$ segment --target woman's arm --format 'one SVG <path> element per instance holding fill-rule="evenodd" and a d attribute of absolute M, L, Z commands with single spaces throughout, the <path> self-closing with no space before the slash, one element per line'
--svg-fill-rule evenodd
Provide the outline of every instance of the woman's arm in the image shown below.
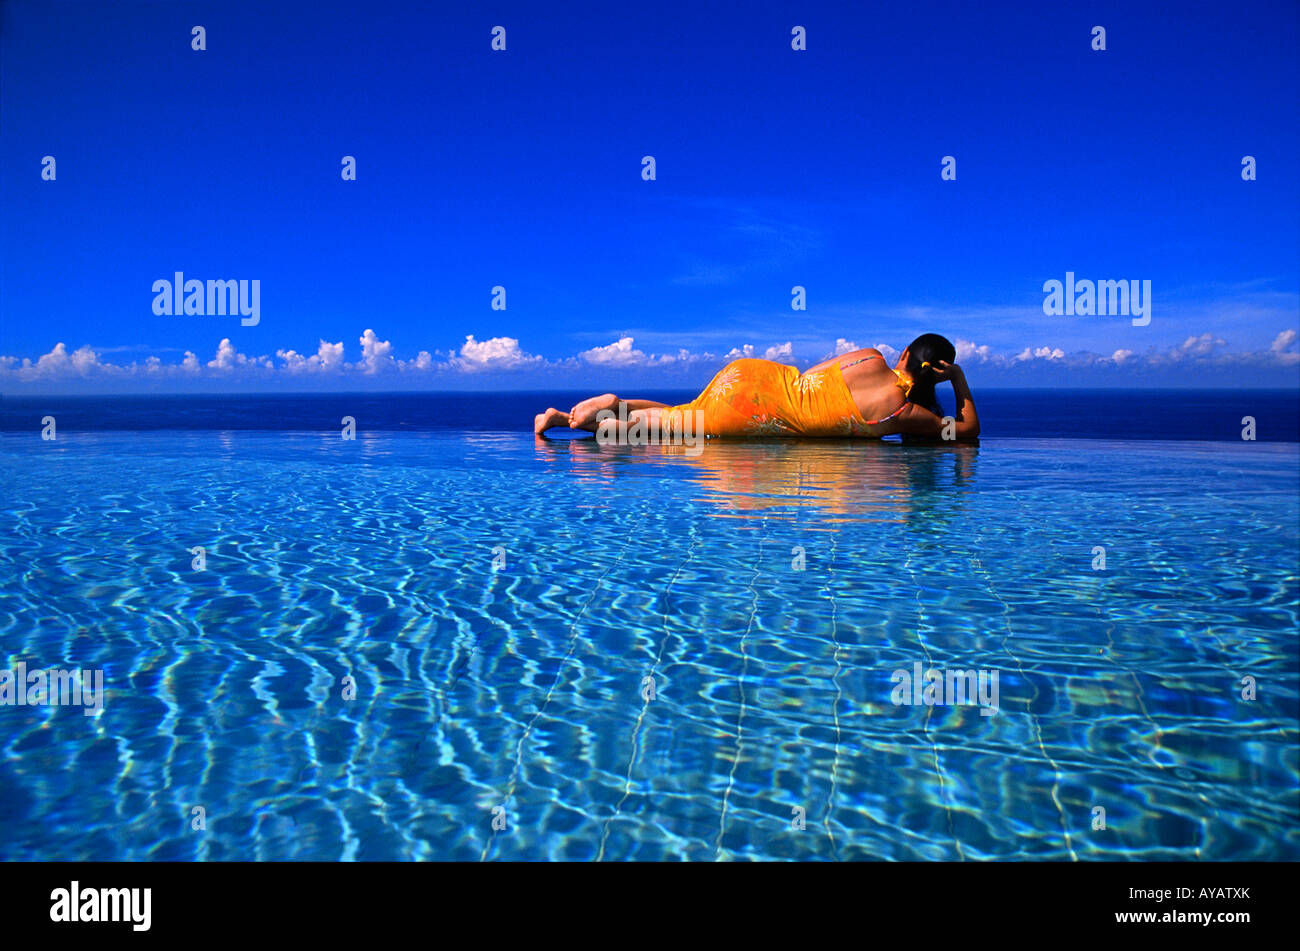
<path fill-rule="evenodd" d="M 952 383 L 957 404 L 953 417 L 954 427 L 949 438 L 957 440 L 974 440 L 980 435 L 980 425 L 973 398 L 963 372 L 958 365 L 941 362 L 934 370 L 940 381 L 948 381 Z M 911 404 L 902 412 L 884 425 L 889 429 L 880 435 L 901 434 L 917 435 L 940 440 L 944 439 L 945 424 L 941 417 L 919 405 Z"/>
<path fill-rule="evenodd" d="M 954 417 L 957 421 L 957 438 L 973 439 L 979 437 L 980 425 L 973 397 L 963 371 L 958 365 L 941 361 L 935 373 L 942 380 L 948 380 L 952 383 L 957 404 Z"/>

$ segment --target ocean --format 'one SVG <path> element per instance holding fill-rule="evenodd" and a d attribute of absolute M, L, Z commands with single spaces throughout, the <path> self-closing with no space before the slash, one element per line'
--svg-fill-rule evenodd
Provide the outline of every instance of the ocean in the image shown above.
<path fill-rule="evenodd" d="M 359 432 L 425 431 L 498 432 L 531 431 L 533 416 L 550 405 L 566 409 L 592 392 L 394 393 L 59 397 L 0 397 L 0 431 L 38 431 L 43 416 L 54 415 L 61 430 L 208 430 L 337 431 L 343 416 L 353 416 Z M 1254 417 L 1257 442 L 1300 442 L 1300 389 L 1200 390 L 991 389 L 974 392 L 985 437 L 1156 440 L 1242 441 L 1245 417 Z M 687 402 L 697 394 L 689 391 L 660 391 L 630 394 L 671 404 Z M 953 411 L 951 395 L 946 395 L 945 409 Z"/>

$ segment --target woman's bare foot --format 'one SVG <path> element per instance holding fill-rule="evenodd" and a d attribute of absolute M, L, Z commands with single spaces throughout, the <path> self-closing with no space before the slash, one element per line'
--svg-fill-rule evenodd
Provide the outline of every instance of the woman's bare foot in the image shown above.
<path fill-rule="evenodd" d="M 568 414 L 568 425 L 572 428 L 577 429 L 586 428 L 596 423 L 598 413 L 604 410 L 615 410 L 619 399 L 611 392 L 582 401 L 574 406 Z"/>
<path fill-rule="evenodd" d="M 569 414 L 554 408 L 548 408 L 546 411 L 535 416 L 535 434 L 540 435 L 550 428 L 569 425 Z"/>

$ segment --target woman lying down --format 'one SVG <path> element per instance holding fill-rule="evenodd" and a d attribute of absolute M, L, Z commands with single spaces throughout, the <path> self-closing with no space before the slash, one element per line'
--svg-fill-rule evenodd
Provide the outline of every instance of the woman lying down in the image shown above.
<path fill-rule="evenodd" d="M 677 407 L 642 399 L 621 400 L 611 392 L 584 400 L 566 412 L 551 407 L 535 417 L 535 434 L 558 426 L 601 433 L 612 427 L 620 431 L 719 437 L 845 437 L 876 438 L 897 434 L 944 440 L 974 440 L 981 431 L 973 399 L 961 368 L 953 362 L 956 348 L 942 335 L 927 333 L 909 343 L 892 369 L 878 350 L 867 348 L 843 354 L 800 373 L 795 367 L 761 359 L 741 358 L 723 367 L 695 400 Z M 934 388 L 945 381 L 952 384 L 957 405 L 953 416 L 944 416 Z"/>

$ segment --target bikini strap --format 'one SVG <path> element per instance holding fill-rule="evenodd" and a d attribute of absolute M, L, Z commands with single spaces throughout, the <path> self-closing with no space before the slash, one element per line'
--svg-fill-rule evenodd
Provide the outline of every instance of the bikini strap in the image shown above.
<path fill-rule="evenodd" d="M 840 364 L 841 371 L 843 371 L 862 362 L 875 358 L 884 359 L 880 354 L 871 354 L 853 361 L 847 364 Z"/>
<path fill-rule="evenodd" d="M 865 421 L 866 425 L 875 425 L 889 420 L 896 416 L 901 412 L 909 405 L 909 401 L 905 401 L 897 410 L 887 416 L 877 420 Z"/>

